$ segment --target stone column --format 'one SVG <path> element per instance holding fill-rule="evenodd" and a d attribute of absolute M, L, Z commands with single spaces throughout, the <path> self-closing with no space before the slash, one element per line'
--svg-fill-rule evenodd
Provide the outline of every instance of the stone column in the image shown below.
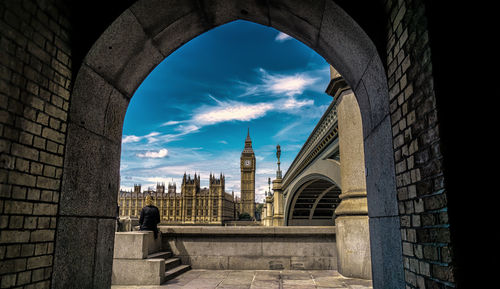
<path fill-rule="evenodd" d="M 366 188 L 365 166 L 361 115 L 357 101 L 352 90 L 344 88 L 338 96 L 336 105 L 338 121 L 341 177 L 341 185 L 342 191 L 340 196 L 341 202 L 335 211 L 336 217 L 335 221 L 337 230 L 338 266 L 338 270 L 343 276 L 371 279 L 371 264 L 368 214 Z"/>
<path fill-rule="evenodd" d="M 274 195 L 273 193 L 274 200 L 273 204 L 274 210 L 273 222 L 273 226 L 283 226 L 284 224 L 284 203 L 283 192 L 281 188 L 282 183 L 282 179 L 280 178 L 278 179 L 273 180 L 273 189 Z"/>
<path fill-rule="evenodd" d="M 272 226 L 272 222 L 273 216 L 272 206 L 273 202 L 272 203 L 272 198 L 271 196 L 267 196 L 266 199 L 266 213 L 265 226 Z"/>

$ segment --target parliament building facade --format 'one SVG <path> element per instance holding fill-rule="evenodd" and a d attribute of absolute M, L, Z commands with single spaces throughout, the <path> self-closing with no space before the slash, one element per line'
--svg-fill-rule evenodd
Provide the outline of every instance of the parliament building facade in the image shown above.
<path fill-rule="evenodd" d="M 145 205 L 145 197 L 151 195 L 154 205 L 159 208 L 161 224 L 180 225 L 222 225 L 228 221 L 238 220 L 240 214 L 247 213 L 254 219 L 255 213 L 255 157 L 251 145 L 249 132 L 245 141 L 245 147 L 240 159 L 241 167 L 241 199 L 234 196 L 234 191 L 230 194 L 225 191 L 225 176 L 221 173 L 219 177 L 209 174 L 209 188 L 200 188 L 200 182 L 201 176 L 195 174 L 193 178 L 185 173 L 182 180 L 181 191 L 177 192 L 176 183 L 169 183 L 166 190 L 164 183 L 157 183 L 155 191 L 152 187 L 142 192 L 139 184 L 134 185 L 133 191 L 120 191 L 118 198 L 119 216 L 124 217 L 128 216 L 138 218 L 142 209 Z"/>

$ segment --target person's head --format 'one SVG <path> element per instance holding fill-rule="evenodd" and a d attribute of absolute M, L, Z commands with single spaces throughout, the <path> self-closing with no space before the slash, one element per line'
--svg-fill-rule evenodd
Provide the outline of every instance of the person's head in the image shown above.
<path fill-rule="evenodd" d="M 152 198 L 149 194 L 148 196 L 146 196 L 145 202 L 147 206 L 151 205 L 152 203 Z"/>

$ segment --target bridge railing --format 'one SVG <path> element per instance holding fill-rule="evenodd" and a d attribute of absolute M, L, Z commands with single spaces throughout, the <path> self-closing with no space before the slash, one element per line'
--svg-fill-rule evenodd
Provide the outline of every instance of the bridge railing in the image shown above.
<path fill-rule="evenodd" d="M 288 169 L 283 179 L 283 189 L 285 189 L 292 180 L 323 150 L 330 142 L 337 138 L 338 134 L 337 121 L 337 116 L 335 108 L 335 103 L 333 100 L 310 135 L 305 143 Z"/>

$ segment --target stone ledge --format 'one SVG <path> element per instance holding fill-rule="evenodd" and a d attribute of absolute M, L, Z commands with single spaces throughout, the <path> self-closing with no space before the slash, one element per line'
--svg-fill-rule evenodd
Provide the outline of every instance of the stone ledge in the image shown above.
<path fill-rule="evenodd" d="M 141 231 L 139 232 L 115 232 L 114 259 L 145 259 L 149 254 L 160 251 L 161 247 L 161 235 L 155 240 L 152 232 L 148 231 Z"/>
<path fill-rule="evenodd" d="M 333 226 L 291 226 L 269 227 L 248 226 L 236 227 L 238 226 L 224 227 L 192 226 L 158 226 L 159 230 L 164 234 L 173 235 L 205 235 L 209 236 L 218 235 L 256 235 L 279 236 L 303 236 L 326 235 L 336 235 L 336 228 Z"/>

